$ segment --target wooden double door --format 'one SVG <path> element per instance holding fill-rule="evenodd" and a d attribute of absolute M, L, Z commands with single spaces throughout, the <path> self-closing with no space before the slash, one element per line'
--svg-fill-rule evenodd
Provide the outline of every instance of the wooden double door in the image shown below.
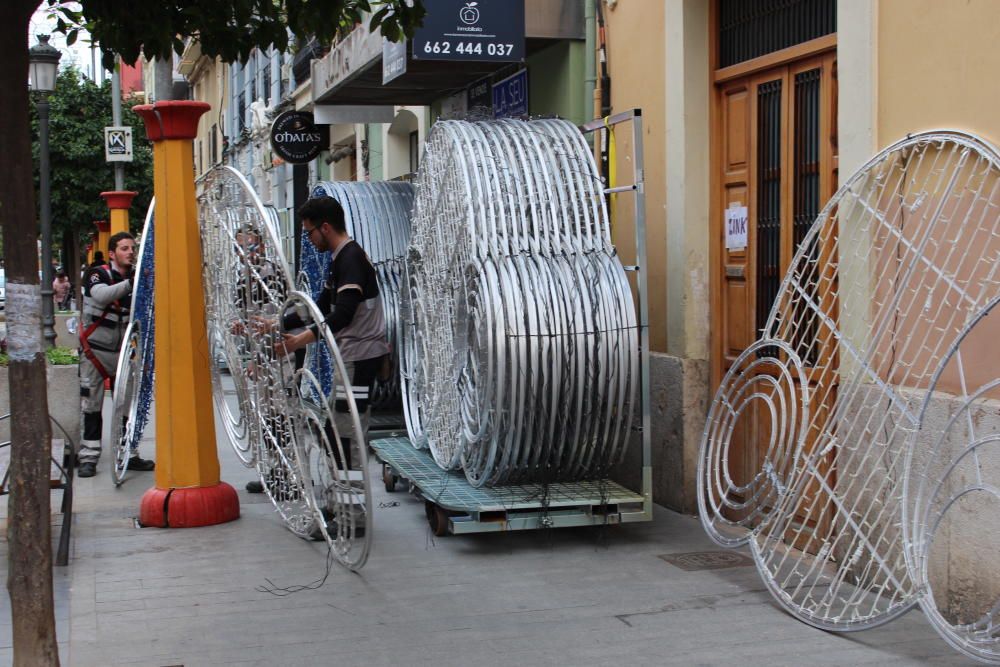
<path fill-rule="evenodd" d="M 713 237 L 719 245 L 713 318 L 713 379 L 717 385 L 739 355 L 762 334 L 782 281 L 798 245 L 837 186 L 837 96 L 835 51 L 830 50 L 788 63 L 716 83 L 715 143 L 716 147 Z M 746 483 L 760 471 L 769 444 L 766 414 L 751 414 L 742 419 L 730 445 L 729 472 L 736 483 Z M 745 208 L 746 242 L 731 228 L 730 221 L 741 216 Z M 822 512 L 801 519 L 816 529 L 823 528 Z M 825 401 L 832 400 L 833 392 L 826 390 Z M 815 382 L 816 372 L 807 374 Z"/>

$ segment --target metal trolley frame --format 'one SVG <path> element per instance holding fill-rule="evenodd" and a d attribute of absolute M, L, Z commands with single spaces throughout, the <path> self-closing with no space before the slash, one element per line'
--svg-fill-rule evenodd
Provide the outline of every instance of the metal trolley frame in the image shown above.
<path fill-rule="evenodd" d="M 427 519 L 435 535 L 613 524 L 647 521 L 652 519 L 652 478 L 650 424 L 648 293 L 642 116 L 639 108 L 604 118 L 598 118 L 579 127 L 584 134 L 599 132 L 602 142 L 620 124 L 631 122 L 631 160 L 633 167 L 633 184 L 604 188 L 604 195 L 634 194 L 636 265 L 624 266 L 625 270 L 636 274 L 636 301 L 639 331 L 641 424 L 632 428 L 641 434 L 641 490 L 639 494 L 607 479 L 577 482 L 473 488 L 460 471 L 445 471 L 436 465 L 428 451 L 415 449 L 406 437 L 390 437 L 371 440 L 369 444 L 383 465 L 383 480 L 387 491 L 393 491 L 400 480 L 408 482 L 412 493 L 424 499 Z"/>

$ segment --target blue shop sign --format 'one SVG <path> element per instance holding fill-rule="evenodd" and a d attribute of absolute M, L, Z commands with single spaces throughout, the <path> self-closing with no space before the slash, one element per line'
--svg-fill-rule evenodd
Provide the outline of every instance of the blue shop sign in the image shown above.
<path fill-rule="evenodd" d="M 525 27 L 524 0 L 432 0 L 425 4 L 427 11 L 423 26 L 416 30 L 412 42 L 412 59 L 417 60 L 487 61 L 502 62 L 520 62 L 524 61 Z"/>
<path fill-rule="evenodd" d="M 493 85 L 492 92 L 494 118 L 528 116 L 528 90 L 527 69 L 523 69 L 513 75 L 504 79 Z"/>

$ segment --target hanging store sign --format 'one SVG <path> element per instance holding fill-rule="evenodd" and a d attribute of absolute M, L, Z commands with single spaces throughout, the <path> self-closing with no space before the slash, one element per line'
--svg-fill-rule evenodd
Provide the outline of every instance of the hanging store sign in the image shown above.
<path fill-rule="evenodd" d="M 727 250 L 741 250 L 746 248 L 748 243 L 748 234 L 747 230 L 748 220 L 748 207 L 736 204 L 732 204 L 725 212 L 725 246 Z"/>
<path fill-rule="evenodd" d="M 525 26 L 524 3 L 520 1 L 502 0 L 437 0 L 428 7 L 423 26 L 416 30 L 413 40 L 412 56 L 414 60 L 445 60 L 468 61 L 522 62 L 524 58 Z"/>
<path fill-rule="evenodd" d="M 272 123 L 270 138 L 271 146 L 276 155 L 291 164 L 303 164 L 314 160 L 326 146 L 328 142 L 328 126 L 317 126 L 314 122 L 312 113 L 298 111 L 287 111 L 278 115 Z"/>
<path fill-rule="evenodd" d="M 111 162 L 131 162 L 133 158 L 132 131 L 131 127 L 123 126 L 111 126 L 105 128 L 105 145 L 106 161 Z"/>
<path fill-rule="evenodd" d="M 492 112 L 492 103 L 491 84 L 488 78 L 477 82 L 467 89 L 467 109 L 483 111 L 490 113 Z"/>
<path fill-rule="evenodd" d="M 387 84 L 400 76 L 406 72 L 407 58 L 407 40 L 403 39 L 398 42 L 391 42 L 383 37 L 382 58 L 382 81 L 383 85 Z"/>
<path fill-rule="evenodd" d="M 528 91 L 527 70 L 523 69 L 515 74 L 500 81 L 492 86 L 492 95 L 493 113 L 495 118 L 512 117 L 528 116 Z"/>

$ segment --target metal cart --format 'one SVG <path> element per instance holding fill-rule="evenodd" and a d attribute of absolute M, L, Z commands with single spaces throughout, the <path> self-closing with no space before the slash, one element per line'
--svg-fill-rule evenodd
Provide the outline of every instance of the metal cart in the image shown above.
<path fill-rule="evenodd" d="M 385 489 L 392 492 L 400 481 L 409 482 L 411 492 L 424 499 L 427 518 L 433 533 L 437 535 L 628 523 L 652 520 L 652 475 L 650 434 L 649 345 L 646 262 L 646 236 L 642 116 L 639 108 L 608 117 L 596 119 L 579 127 L 584 134 L 599 132 L 606 143 L 617 125 L 631 122 L 631 163 L 633 167 L 633 183 L 628 185 L 613 184 L 604 190 L 605 195 L 634 194 L 636 265 L 624 267 L 627 272 L 634 273 L 639 331 L 641 424 L 632 427 L 641 437 L 642 492 L 636 493 L 608 479 L 575 482 L 478 488 L 471 486 L 460 471 L 445 471 L 438 467 L 428 451 L 414 448 L 408 438 L 396 436 L 371 439 L 369 444 L 382 464 Z"/>

